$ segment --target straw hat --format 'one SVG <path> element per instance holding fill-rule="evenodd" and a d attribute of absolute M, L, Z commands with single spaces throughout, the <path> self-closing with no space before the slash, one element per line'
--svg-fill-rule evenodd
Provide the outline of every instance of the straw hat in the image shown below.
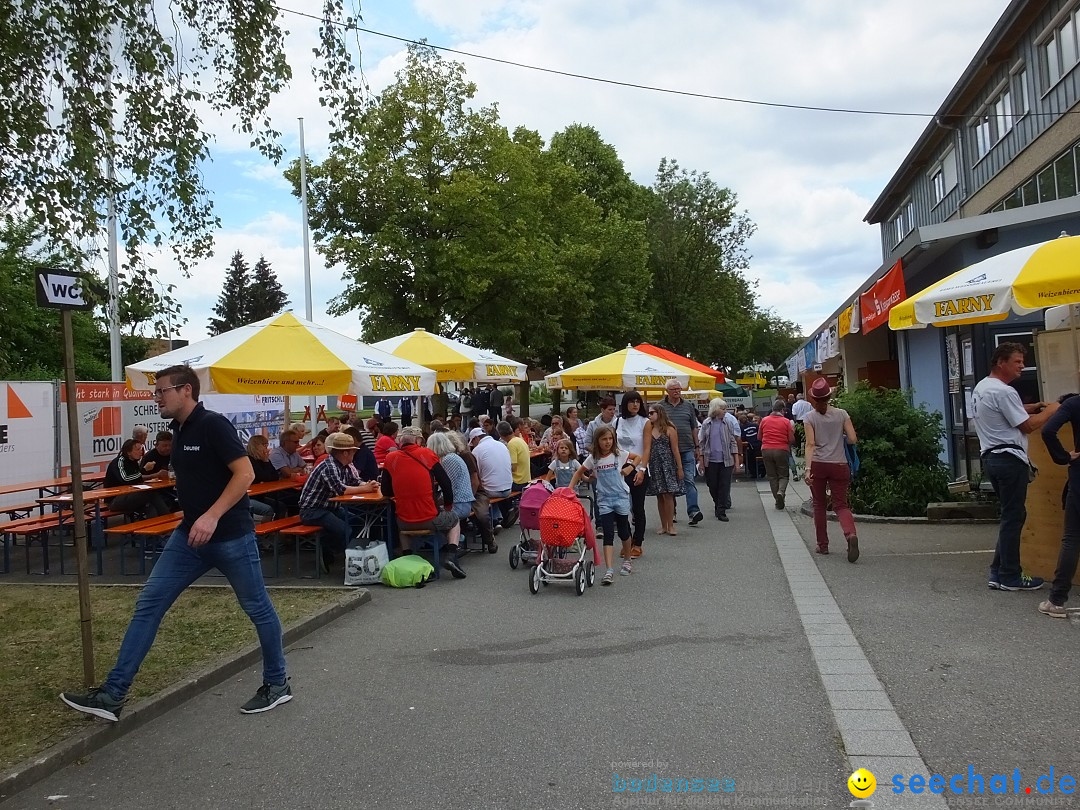
<path fill-rule="evenodd" d="M 328 435 L 325 440 L 325 448 L 328 450 L 345 450 L 354 449 L 356 445 L 353 437 L 342 432 L 336 432 Z"/>

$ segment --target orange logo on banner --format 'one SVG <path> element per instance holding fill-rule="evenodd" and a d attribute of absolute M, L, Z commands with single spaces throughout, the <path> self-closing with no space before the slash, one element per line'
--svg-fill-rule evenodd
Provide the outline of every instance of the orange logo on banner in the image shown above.
<path fill-rule="evenodd" d="M 93 423 L 92 434 L 95 437 L 115 436 L 121 433 L 121 407 L 106 407 L 101 409 L 100 413 Z"/>
<path fill-rule="evenodd" d="M 354 395 L 343 395 L 338 398 L 338 407 L 344 411 L 355 411 L 357 408 L 357 397 Z"/>
<path fill-rule="evenodd" d="M 9 419 L 22 418 L 33 418 L 32 414 L 18 396 L 9 384 L 7 387 L 7 411 Z"/>

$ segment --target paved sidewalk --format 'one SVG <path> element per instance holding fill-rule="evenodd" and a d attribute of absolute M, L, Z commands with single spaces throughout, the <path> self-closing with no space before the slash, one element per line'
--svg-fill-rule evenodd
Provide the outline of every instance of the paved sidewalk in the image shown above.
<path fill-rule="evenodd" d="M 1040 616 L 1033 607 L 1044 594 L 989 592 L 984 581 L 993 526 L 860 525 L 863 558 L 853 566 L 842 555 L 812 556 L 812 520 L 798 512 L 797 483 L 783 512 L 774 510 L 764 482 L 738 482 L 729 523 L 678 524 L 679 537 L 655 537 L 656 515 L 633 575 L 578 596 L 556 584 L 531 597 L 524 570 L 511 571 L 505 559 L 514 535 L 501 534 L 499 555 L 468 555 L 466 581 L 442 580 L 422 590 L 374 590 L 373 602 L 310 636 L 288 653 L 297 700 L 263 716 L 241 716 L 236 709 L 256 685 L 254 673 L 222 685 L 24 792 L 2 807 L 445 807 L 453 808 L 606 807 L 650 804 L 848 807 L 847 776 L 859 764 L 875 769 L 879 784 L 873 807 L 944 807 L 940 796 L 893 796 L 890 779 L 918 772 L 1008 774 L 1019 768 L 1026 787 L 1041 773 L 1079 775 L 1072 732 L 1080 725 L 1080 710 L 1071 679 L 1080 624 Z M 654 773 L 660 778 L 735 780 L 732 793 L 632 794 L 614 789 Z M 1074 807 L 1071 796 L 1038 796 L 1043 807 Z M 974 796 L 948 797 L 948 806 L 959 808 Z M 835 548 L 842 542 L 837 524 L 831 523 Z"/>

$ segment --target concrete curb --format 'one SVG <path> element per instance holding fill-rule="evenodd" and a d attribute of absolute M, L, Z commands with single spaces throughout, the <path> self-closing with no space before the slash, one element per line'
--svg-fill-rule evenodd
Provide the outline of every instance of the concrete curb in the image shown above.
<path fill-rule="evenodd" d="M 981 524 L 990 525 L 999 523 L 998 519 L 971 518 L 930 520 L 924 516 L 891 516 L 861 515 L 857 514 L 854 516 L 857 523 L 880 524 L 915 524 L 938 525 L 959 524 L 972 525 Z M 804 501 L 798 510 L 804 515 L 813 517 L 813 508 L 812 501 Z M 829 521 L 837 521 L 837 516 L 830 510 L 827 515 Z"/>
<path fill-rule="evenodd" d="M 35 783 L 175 708 L 259 661 L 261 657 L 260 646 L 256 643 L 226 658 L 151 697 L 125 709 L 122 722 L 106 724 L 97 723 L 0 775 L 0 804 Z M 347 593 L 335 603 L 302 620 L 295 622 L 283 630 L 283 641 L 286 648 L 306 635 L 371 600 L 371 594 L 366 588 Z"/>

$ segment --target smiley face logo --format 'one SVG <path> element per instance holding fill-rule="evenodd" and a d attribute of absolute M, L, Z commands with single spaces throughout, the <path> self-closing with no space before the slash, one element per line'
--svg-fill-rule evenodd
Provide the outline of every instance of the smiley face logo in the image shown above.
<path fill-rule="evenodd" d="M 864 768 L 860 768 L 850 775 L 847 783 L 850 793 L 857 798 L 866 798 L 872 796 L 876 789 L 876 780 L 872 772 Z"/>

